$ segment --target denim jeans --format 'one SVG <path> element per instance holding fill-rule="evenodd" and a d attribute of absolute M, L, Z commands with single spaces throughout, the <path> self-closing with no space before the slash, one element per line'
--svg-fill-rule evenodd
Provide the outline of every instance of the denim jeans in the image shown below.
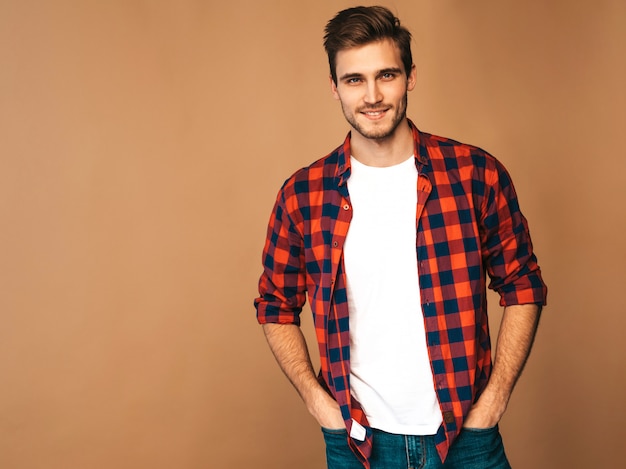
<path fill-rule="evenodd" d="M 510 469 L 510 465 L 506 457 L 498 426 L 486 429 L 463 429 L 451 447 L 445 463 L 441 462 L 434 443 L 434 436 L 410 436 L 392 434 L 374 429 L 374 444 L 370 461 L 372 469 Z M 347 432 L 343 430 L 331 430 L 322 428 L 326 446 L 327 469 L 363 469 L 363 466 L 349 448 L 347 441 Z"/>

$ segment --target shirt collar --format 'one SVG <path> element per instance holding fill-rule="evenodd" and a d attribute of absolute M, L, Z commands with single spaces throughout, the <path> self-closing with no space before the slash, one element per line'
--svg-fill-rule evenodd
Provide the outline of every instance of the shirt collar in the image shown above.
<path fill-rule="evenodd" d="M 343 144 L 338 150 L 338 154 L 336 175 L 339 179 L 339 185 L 345 184 L 350 176 L 351 170 L 350 159 L 351 151 L 350 147 L 351 133 L 349 132 Z M 418 171 L 421 171 L 422 167 L 429 164 L 428 152 L 424 142 L 424 136 L 410 119 L 407 119 L 409 125 L 412 131 L 414 143 L 414 154 Z"/>

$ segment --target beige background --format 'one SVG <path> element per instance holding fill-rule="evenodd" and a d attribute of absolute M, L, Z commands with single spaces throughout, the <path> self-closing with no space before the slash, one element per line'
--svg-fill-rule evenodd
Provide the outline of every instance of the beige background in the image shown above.
<path fill-rule="evenodd" d="M 128 468 L 322 468 L 322 436 L 273 362 L 252 310 L 266 223 L 278 186 L 296 169 L 322 156 L 341 142 L 348 127 L 328 90 L 326 58 L 321 45 L 323 25 L 335 12 L 355 2 L 152 0 L 72 1 L 0 0 L 0 467 L 7 469 Z M 414 54 L 419 73 L 418 87 L 410 96 L 409 114 L 422 129 L 479 145 L 500 157 L 514 177 L 550 293 L 534 353 L 501 426 L 514 468 L 560 468 L 617 467 L 624 461 L 626 282 L 624 151 L 626 8 L 624 1 L 531 1 L 401 0 L 386 2 L 414 33 Z M 500 308 L 492 305 L 492 319 L 497 322 Z"/>

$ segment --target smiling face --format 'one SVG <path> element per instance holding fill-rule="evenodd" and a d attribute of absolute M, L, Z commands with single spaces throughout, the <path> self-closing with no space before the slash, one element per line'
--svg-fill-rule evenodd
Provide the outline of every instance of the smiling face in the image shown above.
<path fill-rule="evenodd" d="M 400 51 L 392 40 L 383 40 L 339 51 L 336 57 L 336 66 L 337 84 L 331 80 L 331 87 L 334 97 L 339 100 L 345 117 L 354 130 L 367 139 L 384 140 L 393 137 L 396 129 L 406 118 L 407 93 L 415 87 L 416 75 L 413 65 L 407 78 L 401 58 Z"/>

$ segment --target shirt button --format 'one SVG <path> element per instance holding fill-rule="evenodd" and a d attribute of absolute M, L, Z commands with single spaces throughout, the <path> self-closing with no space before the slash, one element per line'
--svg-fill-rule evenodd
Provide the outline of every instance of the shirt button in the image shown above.
<path fill-rule="evenodd" d="M 338 242 L 336 241 L 334 242 L 333 243 L 333 247 L 337 247 L 338 246 Z"/>
<path fill-rule="evenodd" d="M 349 210 L 350 206 L 348 204 L 344 204 L 346 205 L 343 205 L 343 209 L 345 210 Z"/>

